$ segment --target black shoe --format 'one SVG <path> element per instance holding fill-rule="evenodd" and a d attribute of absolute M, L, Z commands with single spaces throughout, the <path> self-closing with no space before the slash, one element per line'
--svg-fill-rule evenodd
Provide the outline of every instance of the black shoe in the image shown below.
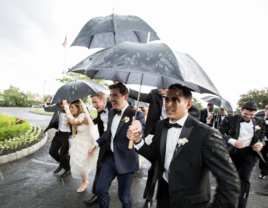
<path fill-rule="evenodd" d="M 69 171 L 65 171 L 61 176 L 61 178 L 63 178 L 68 176 L 72 173 Z"/>
<path fill-rule="evenodd" d="M 60 164 L 58 167 L 53 173 L 58 173 L 62 170 L 62 166 Z"/>
<path fill-rule="evenodd" d="M 265 179 L 266 177 L 267 176 L 261 173 L 259 176 L 260 179 Z"/>
<path fill-rule="evenodd" d="M 98 200 L 96 195 L 94 195 L 88 200 L 83 202 L 86 203 L 84 204 L 91 206 L 95 204 L 98 204 Z"/>
<path fill-rule="evenodd" d="M 146 199 L 145 203 L 144 204 L 143 208 L 151 208 L 153 203 L 151 200 Z"/>

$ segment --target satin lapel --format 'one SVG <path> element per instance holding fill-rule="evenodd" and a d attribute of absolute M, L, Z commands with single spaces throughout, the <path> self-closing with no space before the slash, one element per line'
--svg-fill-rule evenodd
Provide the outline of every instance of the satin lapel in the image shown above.
<path fill-rule="evenodd" d="M 113 118 L 113 116 L 114 112 L 112 112 L 114 111 L 110 112 L 108 120 L 107 133 L 106 137 L 108 142 L 105 142 L 110 145 L 111 139 L 111 126 Z"/>
<path fill-rule="evenodd" d="M 128 107 L 127 108 L 122 116 L 119 124 L 115 135 L 114 138 L 115 138 L 118 133 L 126 122 L 125 121 L 124 119 L 126 116 L 129 117 L 129 118 L 132 122 L 132 113 L 133 111 L 131 107 L 130 106 Z"/>
<path fill-rule="evenodd" d="M 161 136 L 160 141 L 160 152 L 162 164 L 164 165 L 165 161 L 166 144 L 167 137 L 167 133 L 168 129 L 163 125 Z"/>
<path fill-rule="evenodd" d="M 187 138 L 190 143 L 189 136 L 190 134 L 194 126 L 193 127 L 192 119 L 189 115 L 183 127 L 179 138 L 177 139 L 182 138 Z M 173 160 L 178 156 L 182 149 L 183 149 L 184 145 L 180 145 L 180 146 L 177 145 L 175 150 L 174 153 L 173 157 L 172 161 Z M 187 144 L 188 143 L 184 144 L 187 145 Z"/>
<path fill-rule="evenodd" d="M 241 116 L 237 116 L 236 124 L 234 125 L 236 125 L 235 128 L 236 138 L 234 139 L 237 139 L 237 141 L 240 133 L 240 122 Z"/>
<path fill-rule="evenodd" d="M 256 130 L 255 132 L 256 121 L 253 117 L 252 119 L 253 125 L 253 132 L 254 134 L 253 139 L 255 140 L 255 134 Z M 253 144 L 256 142 L 258 141 L 255 141 L 254 140 Z"/>

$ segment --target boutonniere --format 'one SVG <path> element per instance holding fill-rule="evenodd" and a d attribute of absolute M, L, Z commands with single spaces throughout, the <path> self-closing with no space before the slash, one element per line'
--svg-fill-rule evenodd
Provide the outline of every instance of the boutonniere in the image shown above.
<path fill-rule="evenodd" d="M 123 121 L 124 119 L 125 123 L 129 122 L 130 118 L 128 117 L 126 115 L 122 121 Z"/>
<path fill-rule="evenodd" d="M 259 125 L 255 126 L 255 131 L 256 131 L 261 129 Z"/>
<path fill-rule="evenodd" d="M 187 138 L 180 138 L 178 141 L 178 146 L 184 145 L 189 142 Z"/>

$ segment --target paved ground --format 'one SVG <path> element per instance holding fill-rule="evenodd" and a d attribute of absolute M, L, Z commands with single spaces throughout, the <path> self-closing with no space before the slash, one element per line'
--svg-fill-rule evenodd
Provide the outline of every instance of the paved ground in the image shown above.
<path fill-rule="evenodd" d="M 50 129 L 49 134 L 49 140 L 44 147 L 33 154 L 19 160 L 0 166 L 0 169 L 3 175 L 3 181 L 0 176 L 0 207 L 3 208 L 48 208 L 70 208 L 87 207 L 81 202 L 91 197 L 91 188 L 95 173 L 93 170 L 89 177 L 90 184 L 84 193 L 76 193 L 76 189 L 80 186 L 81 181 L 74 179 L 70 176 L 62 180 L 58 174 L 53 174 L 52 172 L 57 166 L 56 162 L 47 154 L 55 131 Z M 257 165 L 255 167 L 251 178 L 252 184 L 247 208 L 268 208 L 268 179 L 264 180 L 258 179 L 259 170 Z M 133 199 L 133 208 L 141 208 L 144 202 L 142 196 L 147 176 L 147 171 L 150 166 L 149 162 L 145 161 L 142 166 L 141 170 L 137 173 L 133 183 L 131 192 Z M 31 113 L 29 109 L 12 109 L 0 108 L 0 113 L 5 114 L 18 115 L 24 117 L 30 122 L 38 124 L 44 129 L 48 124 L 51 118 L 49 115 L 42 115 Z M 110 192 L 111 199 L 110 202 L 110 207 L 115 208 L 121 207 L 121 205 L 117 195 L 117 181 L 115 180 L 112 185 Z M 216 183 L 212 175 L 211 180 L 212 193 L 215 191 Z"/>

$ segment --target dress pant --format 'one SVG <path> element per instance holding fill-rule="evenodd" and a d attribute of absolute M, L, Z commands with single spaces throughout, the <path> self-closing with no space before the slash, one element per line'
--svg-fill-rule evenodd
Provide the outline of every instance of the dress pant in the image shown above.
<path fill-rule="evenodd" d="M 148 200 L 152 201 L 154 194 L 156 184 L 158 177 L 158 161 L 156 160 L 153 162 L 152 163 L 150 169 L 148 171 L 148 176 L 145 189 L 144 192 L 144 196 L 143 194 L 144 199 L 148 199 Z"/>
<path fill-rule="evenodd" d="M 250 180 L 251 174 L 255 164 L 255 154 L 251 147 L 247 147 L 242 149 L 237 149 L 233 152 L 235 153 L 230 154 L 232 160 L 238 172 L 241 184 L 241 187 L 239 199 L 238 208 L 245 208 L 246 206 L 250 188 Z"/>
<path fill-rule="evenodd" d="M 68 154 L 69 150 L 69 140 L 68 142 L 69 136 L 72 134 L 69 132 L 65 132 L 57 131 L 53 139 L 49 150 L 49 154 L 58 162 L 59 162 L 62 167 L 66 170 L 69 171 L 70 169 L 70 163 L 69 161 L 70 159 Z"/>
<path fill-rule="evenodd" d="M 130 173 L 123 174 L 119 174 L 116 169 L 114 158 L 114 156 L 112 152 L 106 153 L 105 160 L 105 161 L 102 166 L 97 185 L 96 189 L 96 193 L 98 198 L 99 206 L 101 208 L 108 208 L 110 199 L 109 196 L 109 191 L 111 184 L 115 177 L 117 177 L 118 183 L 118 194 L 123 208 L 131 208 L 132 206 L 132 198 L 130 194 L 130 191 L 134 176 L 134 172 Z"/>
<path fill-rule="evenodd" d="M 265 145 L 261 151 L 262 154 L 265 161 L 266 161 L 266 165 L 262 160 L 263 159 L 259 159 L 259 167 L 261 171 L 261 174 L 266 175 L 268 175 L 268 156 L 267 158 L 268 150 L 268 141 L 265 141 Z"/>

